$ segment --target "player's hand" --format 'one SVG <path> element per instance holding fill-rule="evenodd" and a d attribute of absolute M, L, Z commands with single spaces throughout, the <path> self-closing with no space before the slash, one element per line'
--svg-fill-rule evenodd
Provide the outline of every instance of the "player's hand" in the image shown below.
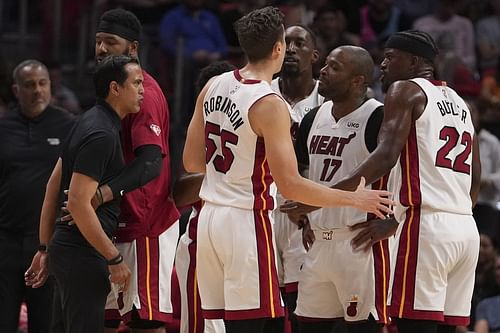
<path fill-rule="evenodd" d="M 127 265 L 122 261 L 121 263 L 114 265 L 108 265 L 108 268 L 110 272 L 110 281 L 120 286 L 120 290 L 118 291 L 124 292 L 128 290 L 130 277 L 131 276 L 131 272 Z"/>
<path fill-rule="evenodd" d="M 69 190 L 64 190 L 64 193 L 66 197 L 66 201 L 63 201 L 63 205 L 61 208 L 62 213 L 63 211 L 63 216 L 59 219 L 64 222 L 68 222 L 68 224 L 72 224 L 73 219 L 71 214 L 67 208 L 67 203 L 68 203 L 67 199 L 69 192 Z M 102 200 L 100 196 L 97 191 L 94 195 L 91 200 L 91 204 L 95 211 L 102 204 Z M 106 185 L 100 188 L 103 192 L 105 189 Z"/>
<path fill-rule="evenodd" d="M 30 266 L 24 275 L 25 280 L 25 284 L 34 288 L 38 288 L 44 285 L 48 277 L 48 252 L 43 252 L 38 251 L 33 258 Z"/>
<path fill-rule="evenodd" d="M 389 218 L 381 219 L 376 219 L 365 222 L 359 223 L 355 225 L 350 227 L 351 231 L 359 230 L 360 231 L 351 241 L 351 245 L 354 250 L 361 249 L 365 251 L 369 251 L 375 243 L 388 238 L 395 234 L 399 224 L 397 222 L 394 217 Z"/>
<path fill-rule="evenodd" d="M 379 190 L 370 190 L 365 188 L 365 178 L 362 176 L 360 182 L 355 192 L 357 198 L 354 203 L 354 207 L 363 211 L 375 214 L 379 218 L 384 219 L 388 215 L 393 213 L 389 206 L 394 205 L 394 201 L 389 198 L 392 195 L 391 192 Z"/>
<path fill-rule="evenodd" d="M 317 207 L 308 205 L 298 202 L 290 200 L 286 200 L 279 208 L 281 212 L 287 214 L 290 220 L 295 224 L 300 227 L 302 227 L 303 217 L 309 213 L 320 208 L 321 207 Z"/>
<path fill-rule="evenodd" d="M 310 223 L 307 223 L 303 226 L 302 231 L 302 241 L 303 245 L 307 252 L 308 251 L 309 251 L 315 240 L 314 232 L 312 230 L 310 226 Z"/>

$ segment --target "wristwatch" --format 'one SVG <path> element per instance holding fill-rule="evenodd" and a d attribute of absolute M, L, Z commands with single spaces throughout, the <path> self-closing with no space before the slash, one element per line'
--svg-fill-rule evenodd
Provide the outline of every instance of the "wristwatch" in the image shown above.
<path fill-rule="evenodd" d="M 45 244 L 40 244 L 38 247 L 38 251 L 40 252 L 47 253 L 48 251 L 48 246 Z"/>

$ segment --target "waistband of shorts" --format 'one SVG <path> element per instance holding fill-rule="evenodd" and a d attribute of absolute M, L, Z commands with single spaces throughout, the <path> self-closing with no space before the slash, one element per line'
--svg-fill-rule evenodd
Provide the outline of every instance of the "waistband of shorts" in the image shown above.
<path fill-rule="evenodd" d="M 315 238 L 315 241 L 330 241 L 339 240 L 337 241 L 345 240 L 349 240 L 353 238 L 353 231 L 351 231 L 348 227 L 346 228 L 342 228 L 326 230 L 312 230 L 314 234 Z"/>

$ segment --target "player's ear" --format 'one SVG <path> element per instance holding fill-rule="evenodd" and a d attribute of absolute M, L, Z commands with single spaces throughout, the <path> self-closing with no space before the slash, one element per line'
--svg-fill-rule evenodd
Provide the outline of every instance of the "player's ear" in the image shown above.
<path fill-rule="evenodd" d="M 410 70 L 413 71 L 417 68 L 418 68 L 421 63 L 422 60 L 423 59 L 417 56 L 412 55 L 410 59 Z"/>
<path fill-rule="evenodd" d="M 273 47 L 272 55 L 273 53 L 273 58 L 277 58 L 282 52 L 285 52 L 285 46 L 283 42 L 281 41 L 276 41 Z"/>
<path fill-rule="evenodd" d="M 311 63 L 314 64 L 319 60 L 319 50 L 315 49 L 314 49 L 312 53 Z"/>
<path fill-rule="evenodd" d="M 130 42 L 128 46 L 128 55 L 131 57 L 137 58 L 138 54 L 138 52 L 139 42 L 137 41 L 132 41 L 134 42 Z"/>

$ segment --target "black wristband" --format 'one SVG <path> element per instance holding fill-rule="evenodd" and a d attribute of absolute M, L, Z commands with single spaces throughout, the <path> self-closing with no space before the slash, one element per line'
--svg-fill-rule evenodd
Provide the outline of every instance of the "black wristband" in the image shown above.
<path fill-rule="evenodd" d="M 122 261 L 123 263 L 123 256 L 119 253 L 117 256 L 109 260 L 107 260 L 107 265 L 116 265 L 121 263 Z"/>
<path fill-rule="evenodd" d="M 45 244 L 40 244 L 38 247 L 38 251 L 44 253 L 48 253 L 48 246 Z"/>

